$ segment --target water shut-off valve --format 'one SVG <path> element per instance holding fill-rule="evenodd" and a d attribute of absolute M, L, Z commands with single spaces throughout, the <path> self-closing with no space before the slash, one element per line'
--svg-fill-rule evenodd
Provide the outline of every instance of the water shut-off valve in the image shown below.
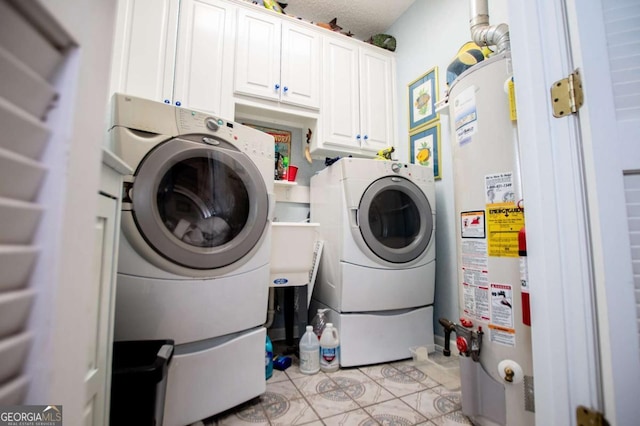
<path fill-rule="evenodd" d="M 453 331 L 457 334 L 456 345 L 461 356 L 471 357 L 475 363 L 479 361 L 480 352 L 482 344 L 482 338 L 483 334 L 482 327 L 478 327 L 477 331 L 473 331 L 473 323 L 469 320 L 462 318 L 460 319 L 461 324 L 454 323 L 445 318 L 440 318 L 439 323 L 443 326 L 445 333 L 445 345 L 443 351 L 444 356 L 451 356 L 450 343 L 451 332 Z"/>

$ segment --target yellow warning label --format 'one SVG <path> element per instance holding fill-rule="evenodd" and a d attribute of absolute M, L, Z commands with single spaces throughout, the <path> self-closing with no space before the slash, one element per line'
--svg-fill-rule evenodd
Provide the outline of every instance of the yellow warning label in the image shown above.
<path fill-rule="evenodd" d="M 524 225 L 524 211 L 515 204 L 488 204 L 486 218 L 487 222 L 488 246 L 488 255 L 495 257 L 518 257 L 518 235 L 520 230 Z"/>
<path fill-rule="evenodd" d="M 509 101 L 510 117 L 511 121 L 517 121 L 516 99 L 515 98 L 515 86 L 514 81 L 512 78 L 508 83 L 508 93 Z"/>

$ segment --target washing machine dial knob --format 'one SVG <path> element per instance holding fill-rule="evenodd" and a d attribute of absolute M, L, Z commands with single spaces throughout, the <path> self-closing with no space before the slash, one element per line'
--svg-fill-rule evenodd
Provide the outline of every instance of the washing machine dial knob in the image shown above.
<path fill-rule="evenodd" d="M 207 118 L 205 121 L 206 127 L 210 130 L 214 132 L 216 132 L 219 128 L 219 126 L 216 120 L 212 118 Z"/>

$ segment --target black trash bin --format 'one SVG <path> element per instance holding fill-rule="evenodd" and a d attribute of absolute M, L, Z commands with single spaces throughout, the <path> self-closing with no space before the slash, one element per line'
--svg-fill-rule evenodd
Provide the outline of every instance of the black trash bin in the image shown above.
<path fill-rule="evenodd" d="M 129 425 L 143 425 L 158 426 L 162 425 L 168 366 L 173 354 L 174 340 L 151 340 L 149 341 L 128 341 L 114 342 L 113 351 L 110 418 L 110 425 L 114 426 Z"/>

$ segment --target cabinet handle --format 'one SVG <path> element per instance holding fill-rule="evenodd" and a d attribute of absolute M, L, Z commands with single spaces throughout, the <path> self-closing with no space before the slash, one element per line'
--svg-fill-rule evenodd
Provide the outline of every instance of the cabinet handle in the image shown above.
<path fill-rule="evenodd" d="M 172 102 L 168 99 L 165 99 L 164 102 L 165 104 L 169 104 Z"/>
<path fill-rule="evenodd" d="M 365 135 L 364 138 L 365 141 L 369 140 L 368 139 L 368 135 Z"/>
<path fill-rule="evenodd" d="M 286 86 L 285 87 L 284 85 L 283 90 L 285 93 L 288 91 L 288 87 Z"/>
<path fill-rule="evenodd" d="M 280 88 L 280 84 L 275 84 L 275 89 L 277 92 Z"/>
<path fill-rule="evenodd" d="M 358 141 L 362 138 L 361 137 L 359 133 L 356 137 L 356 138 Z"/>
<path fill-rule="evenodd" d="M 180 101 L 176 101 L 175 104 L 177 106 L 181 106 L 181 102 Z"/>

